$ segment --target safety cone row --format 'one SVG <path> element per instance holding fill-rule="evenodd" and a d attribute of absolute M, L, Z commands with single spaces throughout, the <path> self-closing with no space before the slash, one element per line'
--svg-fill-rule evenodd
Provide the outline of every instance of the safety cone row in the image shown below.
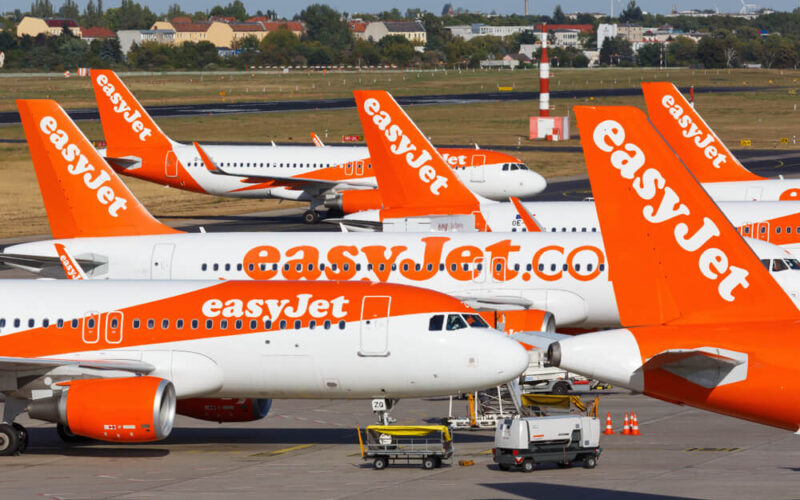
<path fill-rule="evenodd" d="M 637 436 L 641 435 L 639 430 L 638 417 L 635 412 L 626 412 L 624 416 L 623 429 L 620 434 L 623 435 L 628 435 Z M 608 435 L 612 435 L 614 434 L 610 412 L 607 412 L 606 425 L 603 434 Z"/>

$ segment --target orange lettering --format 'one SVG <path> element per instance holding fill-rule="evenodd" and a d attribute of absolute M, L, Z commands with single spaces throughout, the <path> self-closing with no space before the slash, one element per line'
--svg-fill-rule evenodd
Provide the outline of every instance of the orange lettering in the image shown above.
<path fill-rule="evenodd" d="M 332 280 L 348 280 L 354 277 L 356 273 L 355 264 L 354 260 L 344 254 L 358 255 L 358 247 L 352 246 L 337 246 L 332 248 L 328 253 L 328 260 L 329 264 L 325 270 L 326 278 Z"/>
<path fill-rule="evenodd" d="M 447 272 L 454 278 L 460 281 L 470 281 L 473 277 L 472 271 L 464 269 L 464 264 L 471 264 L 475 261 L 483 258 L 483 252 L 479 247 L 468 245 L 467 246 L 457 247 L 448 253 L 445 263 Z"/>
<path fill-rule="evenodd" d="M 405 277 L 412 280 L 419 281 L 428 280 L 435 276 L 438 271 L 438 267 L 441 261 L 443 245 L 451 239 L 448 237 L 427 237 L 421 239 L 425 244 L 425 251 L 422 265 L 417 264 L 411 259 L 405 259 L 400 264 L 401 274 Z"/>
<path fill-rule="evenodd" d="M 396 246 L 391 248 L 390 256 L 386 258 L 386 246 L 366 246 L 361 249 L 367 260 L 372 266 L 373 270 L 379 281 L 384 282 L 388 280 L 391 272 L 391 265 L 394 264 L 398 256 L 408 248 L 405 246 Z"/>
<path fill-rule="evenodd" d="M 319 253 L 317 248 L 310 246 L 297 246 L 286 251 L 286 257 L 295 256 L 298 252 L 302 252 L 302 258 L 293 259 L 286 262 L 284 267 L 283 278 L 290 280 L 298 280 L 302 279 L 315 280 L 322 274 L 318 267 Z"/>
<path fill-rule="evenodd" d="M 592 246 L 581 246 L 576 248 L 567 255 L 568 273 L 577 280 L 582 281 L 589 281 L 596 278 L 600 273 L 600 265 L 604 264 L 605 262 L 603 253 L 597 248 Z M 590 274 L 582 275 L 577 273 L 574 269 L 573 260 L 576 255 L 583 251 L 589 251 L 595 253 L 598 261 L 595 268 Z"/>
<path fill-rule="evenodd" d="M 243 262 L 246 274 L 252 279 L 259 280 L 266 280 L 271 279 L 277 275 L 277 271 L 273 269 L 273 264 L 277 264 L 280 261 L 281 255 L 279 250 L 272 246 L 259 246 L 248 251 L 244 258 Z"/>

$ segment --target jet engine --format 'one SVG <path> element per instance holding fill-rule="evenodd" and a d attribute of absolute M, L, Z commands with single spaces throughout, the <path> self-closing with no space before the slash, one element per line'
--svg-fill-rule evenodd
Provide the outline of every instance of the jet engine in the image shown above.
<path fill-rule="evenodd" d="M 382 205 L 382 199 L 378 190 L 372 189 L 370 190 L 349 190 L 328 195 L 324 201 L 324 207 L 334 210 L 338 210 L 346 214 L 369 210 L 379 209 Z"/>
<path fill-rule="evenodd" d="M 272 399 L 205 398 L 194 398 L 177 401 L 177 413 L 197 419 L 221 423 L 226 422 L 248 422 L 262 419 L 269 413 Z"/>
<path fill-rule="evenodd" d="M 166 438 L 172 430 L 176 411 L 176 396 L 174 386 L 170 381 L 155 377 L 143 376 L 111 379 L 82 379 L 63 383 L 64 389 L 56 396 L 32 401 L 27 409 L 31 418 L 59 423 L 67 427 L 73 434 L 103 441 L 128 442 L 149 442 Z"/>

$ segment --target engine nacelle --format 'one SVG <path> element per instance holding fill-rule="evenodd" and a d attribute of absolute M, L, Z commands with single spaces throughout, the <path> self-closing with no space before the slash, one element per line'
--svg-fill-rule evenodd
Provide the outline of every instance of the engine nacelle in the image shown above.
<path fill-rule="evenodd" d="M 144 376 L 124 378 L 75 380 L 64 384 L 65 388 L 58 396 L 32 401 L 27 409 L 31 418 L 64 424 L 74 434 L 98 440 L 122 442 L 145 442 L 161 440 L 169 435 L 173 427 L 176 410 L 176 396 L 174 386 L 170 381 L 155 377 Z"/>
<path fill-rule="evenodd" d="M 178 414 L 202 420 L 218 422 L 245 422 L 259 420 L 267 415 L 271 406 L 271 399 L 247 399 L 225 398 L 194 398 L 177 401 L 177 410 Z"/>
<path fill-rule="evenodd" d="M 327 196 L 324 202 L 324 206 L 330 209 L 338 210 L 346 214 L 369 210 L 380 209 L 382 206 L 382 199 L 378 190 L 373 189 L 369 190 L 349 190 L 337 193 Z"/>

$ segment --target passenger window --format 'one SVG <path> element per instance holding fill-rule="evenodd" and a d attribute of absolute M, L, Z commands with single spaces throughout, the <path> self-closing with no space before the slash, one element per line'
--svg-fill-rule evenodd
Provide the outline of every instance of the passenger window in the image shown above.
<path fill-rule="evenodd" d="M 209 319 L 207 319 L 205 323 L 205 326 L 207 330 L 209 330 L 213 329 L 213 320 Z"/>
<path fill-rule="evenodd" d="M 299 330 L 301 328 L 302 324 L 300 320 L 295 320 L 294 323 L 294 328 L 295 330 Z"/>
<path fill-rule="evenodd" d="M 744 233 L 745 235 L 750 233 L 750 229 L 749 227 L 745 227 L 744 229 Z"/>
<path fill-rule="evenodd" d="M 214 263 L 213 266 L 213 271 L 218 271 L 219 269 L 219 265 L 218 263 Z"/>
<path fill-rule="evenodd" d="M 154 319 L 148 319 L 147 322 L 147 328 L 149 329 L 153 329 L 155 325 L 155 323 Z"/>
<path fill-rule="evenodd" d="M 248 266 L 248 270 L 252 272 L 253 271 L 255 270 L 255 265 L 252 263 L 251 262 Z"/>
<path fill-rule="evenodd" d="M 110 326 L 113 330 L 114 329 L 118 328 L 119 324 L 119 320 L 116 318 L 112 318 L 112 319 L 110 322 Z M 47 323 L 47 320 L 44 320 L 45 323 Z M 42 326 L 47 326 L 46 324 Z"/>
<path fill-rule="evenodd" d="M 192 321 L 191 319 L 191 327 L 193 330 L 198 329 L 199 325 L 199 321 L 197 319 L 193 319 Z"/>
<path fill-rule="evenodd" d="M 417 263 L 415 265 L 415 269 L 416 271 L 420 271 L 421 267 L 421 264 Z"/>
<path fill-rule="evenodd" d="M 72 319 L 71 322 L 71 326 L 73 329 L 77 329 L 79 325 L 79 320 L 77 319 Z M 18 326 L 18 320 L 15 320 L 15 326 Z"/>
<path fill-rule="evenodd" d="M 226 263 L 225 266 L 225 271 L 230 271 L 231 267 L 232 266 L 228 263 Z"/>
<path fill-rule="evenodd" d="M 435 315 L 430 318 L 429 323 L 429 331 L 441 331 L 443 326 L 444 320 L 444 315 Z"/>
<path fill-rule="evenodd" d="M 224 319 L 221 319 L 219 325 L 219 329 L 224 330 L 226 330 L 228 326 L 228 321 Z"/>
<path fill-rule="evenodd" d="M 601 272 L 605 270 L 605 264 L 601 263 L 598 267 Z"/>
<path fill-rule="evenodd" d="M 207 264 L 205 263 L 204 262 L 201 266 L 201 271 L 207 271 Z"/>
<path fill-rule="evenodd" d="M 177 320 L 175 325 L 177 329 L 183 329 L 184 325 L 184 321 L 183 319 L 179 319 Z"/>
<path fill-rule="evenodd" d="M 243 270 L 243 266 L 242 263 L 237 263 L 237 271 L 241 271 Z"/>
<path fill-rule="evenodd" d="M 325 330 L 329 330 L 331 328 L 332 324 L 330 320 L 326 320 L 323 325 L 323 326 Z"/>
<path fill-rule="evenodd" d="M 433 266 L 430 262 L 428 265 L 427 263 L 426 269 L 427 267 L 427 271 L 431 271 L 433 270 Z"/>
<path fill-rule="evenodd" d="M 776 234 L 780 234 L 782 229 L 780 226 L 778 226 L 774 229 L 776 229 Z"/>
<path fill-rule="evenodd" d="M 591 272 L 593 268 L 593 264 L 589 263 L 588 265 L 587 263 L 587 271 L 590 272 Z"/>
<path fill-rule="evenodd" d="M 361 265 L 362 264 L 358 263 L 355 265 L 356 271 L 361 271 Z"/>
<path fill-rule="evenodd" d="M 320 263 L 319 265 L 319 269 L 320 271 L 324 271 L 325 270 L 326 264 L 324 263 Z"/>
<path fill-rule="evenodd" d="M 235 322 L 235 329 L 239 330 L 241 329 L 243 325 L 243 321 L 241 319 L 237 319 Z"/>
<path fill-rule="evenodd" d="M 447 318 L 447 325 L 446 327 L 447 331 L 452 331 L 466 328 L 467 324 L 461 316 L 457 314 L 450 314 Z"/>
<path fill-rule="evenodd" d="M 762 234 L 766 233 L 766 228 L 765 226 L 761 226 L 759 232 Z"/>
<path fill-rule="evenodd" d="M 264 329 L 266 330 L 270 330 L 272 327 L 272 321 L 269 319 L 265 319 L 264 322 Z"/>
<path fill-rule="evenodd" d="M 527 271 L 531 271 L 532 269 L 532 263 L 531 265 L 530 263 L 526 265 L 526 269 Z M 540 263 L 540 269 L 538 270 L 542 270 L 543 267 Z"/>
<path fill-rule="evenodd" d="M 35 320 L 31 318 L 31 319 L 28 320 L 28 326 L 29 328 L 33 328 L 35 325 Z"/>
<path fill-rule="evenodd" d="M 342 265 L 344 271 L 349 271 L 350 266 L 349 263 L 345 263 L 344 265 L 343 263 L 343 267 Z"/>
<path fill-rule="evenodd" d="M 396 271 L 397 269 L 397 264 L 393 263 L 391 266 L 391 271 Z"/>
<path fill-rule="evenodd" d="M 444 271 L 445 269 L 445 265 L 442 263 L 440 263 L 439 266 L 439 271 Z"/>
<path fill-rule="evenodd" d="M 280 330 L 285 330 L 287 325 L 287 321 L 286 320 L 282 320 L 279 322 L 279 326 Z"/>
<path fill-rule="evenodd" d="M 50 321 L 49 323 L 49 319 L 45 318 L 42 321 L 42 327 L 45 328 L 49 327 Z"/>
<path fill-rule="evenodd" d="M 551 271 L 555 271 L 556 270 L 556 266 L 555 264 L 551 264 L 550 269 L 551 267 Z"/>
<path fill-rule="evenodd" d="M 250 321 L 250 330 L 256 330 L 258 327 L 258 321 L 254 319 Z"/>
<path fill-rule="evenodd" d="M 575 269 L 576 271 L 580 271 L 580 267 L 581 267 L 579 263 L 577 264 L 575 264 Z"/>
<path fill-rule="evenodd" d="M 344 330 L 346 325 L 346 323 L 344 320 L 340 320 L 338 323 L 338 327 L 340 330 Z"/>
<path fill-rule="evenodd" d="M 87 325 L 90 329 L 95 327 L 95 323 L 96 323 L 94 318 L 89 318 L 87 322 Z"/>
<path fill-rule="evenodd" d="M 63 328 L 64 324 L 64 320 L 60 318 L 57 321 L 56 325 L 59 329 Z M 0 327 L 4 327 L 5 325 L 5 319 L 1 319 L 3 320 L 0 320 Z"/>
<path fill-rule="evenodd" d="M 311 320 L 309 323 L 308 327 L 310 330 L 314 330 L 316 326 L 316 322 L 315 320 Z"/>
<path fill-rule="evenodd" d="M 457 265 L 454 263 L 452 263 L 450 267 L 450 269 L 453 273 L 454 272 L 457 270 Z"/>
<path fill-rule="evenodd" d="M 786 229 L 786 233 L 789 234 L 792 232 L 792 228 L 791 226 L 787 226 Z"/>
<path fill-rule="evenodd" d="M 540 263 L 539 265 L 538 263 L 538 269 L 539 271 L 543 271 L 544 269 L 544 265 Z"/>
<path fill-rule="evenodd" d="M 168 319 L 162 319 L 161 329 L 167 329 L 169 328 L 170 320 Z"/>

